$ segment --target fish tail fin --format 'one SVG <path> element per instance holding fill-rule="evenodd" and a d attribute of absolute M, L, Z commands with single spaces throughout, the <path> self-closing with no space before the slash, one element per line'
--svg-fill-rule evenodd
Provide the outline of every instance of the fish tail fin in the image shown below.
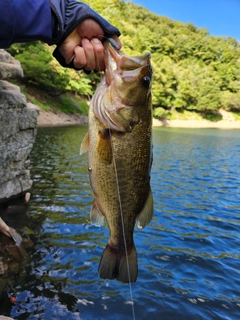
<path fill-rule="evenodd" d="M 136 249 L 134 245 L 128 250 L 128 254 L 126 257 L 126 253 L 122 251 L 119 251 L 111 246 L 108 244 L 103 252 L 98 271 L 101 278 L 106 279 L 117 279 L 117 280 L 125 283 L 134 282 L 137 280 L 138 272 L 137 254 Z"/>

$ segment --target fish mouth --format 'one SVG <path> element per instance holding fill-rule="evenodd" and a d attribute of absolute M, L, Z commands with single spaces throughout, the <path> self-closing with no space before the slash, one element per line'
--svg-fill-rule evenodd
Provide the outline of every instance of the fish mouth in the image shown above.
<path fill-rule="evenodd" d="M 106 80 L 107 85 L 110 85 L 114 78 L 116 72 L 119 73 L 126 74 L 129 76 L 136 76 L 141 73 L 141 69 L 148 67 L 149 69 L 150 65 L 151 54 L 147 53 L 141 56 L 129 56 L 125 54 L 120 50 L 114 47 L 110 41 L 105 41 L 105 60 L 106 68 L 105 72 Z"/>

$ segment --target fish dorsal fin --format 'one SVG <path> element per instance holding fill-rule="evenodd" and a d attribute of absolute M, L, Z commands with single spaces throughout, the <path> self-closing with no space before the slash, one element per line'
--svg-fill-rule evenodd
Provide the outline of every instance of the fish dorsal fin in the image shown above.
<path fill-rule="evenodd" d="M 90 215 L 91 223 L 94 225 L 98 226 L 102 226 L 104 223 L 104 216 L 98 207 L 95 200 L 94 201 L 92 205 Z"/>
<path fill-rule="evenodd" d="M 105 129 L 98 132 L 98 139 L 97 150 L 100 161 L 106 164 L 111 164 L 112 162 L 112 156 L 113 158 L 112 152 L 111 137 L 110 139 L 109 129 Z"/>
<path fill-rule="evenodd" d="M 150 189 L 148 197 L 142 210 L 139 214 L 136 219 L 136 224 L 138 229 L 142 229 L 151 221 L 153 214 L 153 198 L 151 189 Z"/>
<path fill-rule="evenodd" d="M 88 151 L 89 145 L 89 134 L 87 133 L 83 139 L 80 147 L 80 155 L 81 155 L 86 152 Z"/>

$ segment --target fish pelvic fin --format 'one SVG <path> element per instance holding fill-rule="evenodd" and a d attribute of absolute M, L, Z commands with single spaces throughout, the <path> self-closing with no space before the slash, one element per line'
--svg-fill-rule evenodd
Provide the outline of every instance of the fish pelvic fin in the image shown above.
<path fill-rule="evenodd" d="M 94 201 L 92 205 L 90 215 L 91 223 L 94 225 L 98 226 L 102 226 L 104 223 L 104 216 L 101 211 L 98 207 L 95 200 Z"/>
<path fill-rule="evenodd" d="M 87 133 L 83 139 L 80 147 L 80 155 L 81 155 L 86 152 L 88 151 L 89 145 L 89 134 Z"/>
<path fill-rule="evenodd" d="M 125 283 L 134 282 L 137 280 L 138 273 L 138 269 L 137 254 L 134 244 L 129 251 L 128 249 L 128 255 L 123 251 L 119 251 L 115 248 L 110 246 L 112 245 L 108 244 L 103 252 L 99 266 L 98 272 L 100 277 L 104 279 L 116 279 L 121 282 Z M 128 270 L 129 267 L 129 272 Z"/>
<path fill-rule="evenodd" d="M 151 189 L 150 189 L 148 197 L 141 212 L 139 214 L 136 219 L 136 225 L 139 230 L 143 229 L 145 226 L 149 224 L 152 218 L 154 209 L 152 192 Z"/>

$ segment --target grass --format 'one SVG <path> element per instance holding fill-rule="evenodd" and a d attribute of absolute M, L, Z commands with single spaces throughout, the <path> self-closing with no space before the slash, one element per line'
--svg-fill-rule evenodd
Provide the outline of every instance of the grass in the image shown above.
<path fill-rule="evenodd" d="M 238 121 L 240 120 L 240 112 L 232 112 L 232 114 L 235 120 Z"/>
<path fill-rule="evenodd" d="M 20 86 L 20 90 L 26 97 L 27 101 L 32 103 L 38 106 L 45 111 L 54 111 L 58 110 L 64 113 L 69 114 L 80 114 L 87 115 L 89 107 L 87 100 L 77 95 L 66 93 L 64 93 L 58 96 L 52 96 L 45 91 L 39 89 L 35 87 L 29 86 L 26 87 L 25 85 L 14 80 L 13 83 Z"/>
<path fill-rule="evenodd" d="M 167 111 L 157 114 L 156 112 L 154 116 L 158 119 L 177 120 L 198 120 L 196 121 L 207 120 L 213 122 L 217 122 L 223 120 L 223 116 L 222 116 L 221 112 L 214 114 L 208 114 L 202 115 L 199 113 L 192 111 L 191 112 L 186 110 L 176 110 L 172 111 Z M 229 112 L 229 115 L 234 117 L 234 119 L 240 121 L 240 112 Z"/>
<path fill-rule="evenodd" d="M 88 106 L 87 101 L 79 99 L 81 98 L 79 97 L 77 97 L 68 95 L 64 94 L 66 95 L 62 95 L 60 99 L 59 104 L 55 105 L 59 110 L 63 112 L 68 114 L 71 113 L 77 113 L 87 115 L 88 113 Z"/>
<path fill-rule="evenodd" d="M 46 105 L 35 99 L 34 98 L 31 102 L 35 105 L 39 106 L 42 110 L 46 111 L 50 111 L 50 108 Z"/>
<path fill-rule="evenodd" d="M 174 110 L 176 111 L 169 111 L 168 116 L 167 114 L 167 119 L 170 120 L 202 120 L 202 118 L 199 114 L 195 112 L 191 112 L 186 110 L 180 111 Z"/>
<path fill-rule="evenodd" d="M 219 114 L 207 114 L 203 116 L 204 119 L 209 121 L 216 122 L 222 120 L 222 116 L 219 112 Z"/>

